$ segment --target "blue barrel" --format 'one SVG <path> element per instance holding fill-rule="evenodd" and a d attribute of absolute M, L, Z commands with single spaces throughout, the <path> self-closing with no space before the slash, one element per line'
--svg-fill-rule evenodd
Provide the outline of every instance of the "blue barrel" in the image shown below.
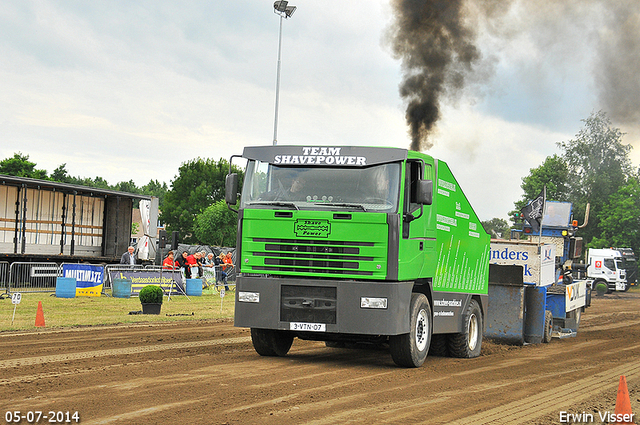
<path fill-rule="evenodd" d="M 131 287 L 132 283 L 130 279 L 114 279 L 112 286 L 112 296 L 116 298 L 131 298 Z"/>
<path fill-rule="evenodd" d="M 56 289 L 55 293 L 56 297 L 61 298 L 75 298 L 76 294 L 76 278 L 60 277 L 56 277 Z"/>
<path fill-rule="evenodd" d="M 186 294 L 189 296 L 201 296 L 202 294 L 202 280 L 198 278 L 196 279 L 187 279 L 186 282 Z"/>

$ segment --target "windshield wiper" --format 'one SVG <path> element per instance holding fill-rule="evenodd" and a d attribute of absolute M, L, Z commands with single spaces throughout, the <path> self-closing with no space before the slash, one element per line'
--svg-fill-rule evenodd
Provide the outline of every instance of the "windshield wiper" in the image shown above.
<path fill-rule="evenodd" d="M 334 203 L 320 202 L 316 202 L 318 203 L 314 203 L 314 205 L 323 206 L 334 206 L 350 208 L 359 208 L 363 210 L 361 211 L 367 212 L 367 210 L 364 206 L 360 204 L 350 203 Z"/>
<path fill-rule="evenodd" d="M 297 210 L 299 210 L 298 206 L 295 203 L 291 202 L 268 201 L 260 201 L 258 202 L 251 202 L 247 204 L 252 205 L 270 205 L 287 207 L 291 207 Z"/>

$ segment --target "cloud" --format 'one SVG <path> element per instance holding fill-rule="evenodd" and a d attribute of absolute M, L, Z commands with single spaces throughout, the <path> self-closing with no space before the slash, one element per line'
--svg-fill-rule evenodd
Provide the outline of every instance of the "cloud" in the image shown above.
<path fill-rule="evenodd" d="M 528 175 L 530 169 L 540 166 L 545 158 L 555 150 L 555 143 L 567 139 L 571 135 L 552 131 L 535 125 L 510 122 L 495 116 L 486 115 L 469 105 L 462 105 L 457 108 L 445 107 L 437 135 L 435 137 L 435 147 L 428 153 L 447 162 L 465 194 L 481 220 L 489 220 L 495 217 L 508 219 L 508 212 L 514 208 L 514 202 L 522 198 L 522 177 Z"/>
<path fill-rule="evenodd" d="M 125 3 L 70 1 L 8 1 L 0 3 L 0 77 L 4 85 L 0 95 L 0 159 L 20 151 L 49 172 L 65 162 L 71 175 L 106 178 L 110 183 L 132 180 L 141 186 L 152 179 L 170 183 L 181 163 L 199 157 L 218 159 L 241 153 L 244 146 L 271 144 L 273 133 L 279 17 L 272 12 L 272 2 L 241 0 L 232 2 L 143 0 Z M 521 195 L 521 178 L 557 150 L 555 142 L 572 138 L 592 111 L 611 108 L 613 122 L 629 133 L 628 140 L 640 140 L 637 122 L 637 78 L 628 78 L 626 65 L 637 68 L 637 14 L 634 0 L 576 0 L 535 2 L 506 1 L 470 3 L 484 6 L 484 15 L 468 13 L 465 22 L 476 27 L 480 60 L 459 96 L 442 103 L 442 120 L 434 127 L 433 148 L 426 152 L 448 162 L 481 218 L 503 217 Z M 338 11 L 328 3 L 301 0 L 293 17 L 283 22 L 282 67 L 278 137 L 280 144 L 344 145 L 409 147 L 411 140 L 405 120 L 405 106 L 400 96 L 401 66 L 383 37 L 394 18 L 390 0 L 344 3 Z"/>

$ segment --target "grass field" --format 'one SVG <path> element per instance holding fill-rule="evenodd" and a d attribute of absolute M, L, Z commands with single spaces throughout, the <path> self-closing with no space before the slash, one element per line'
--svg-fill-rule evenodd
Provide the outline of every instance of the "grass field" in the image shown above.
<path fill-rule="evenodd" d="M 114 298 L 106 296 L 94 297 L 56 298 L 53 293 L 22 293 L 21 303 L 16 306 L 13 323 L 14 306 L 10 298 L 0 299 L 0 332 L 5 331 L 30 330 L 36 329 L 35 324 L 38 302 L 42 302 L 46 328 L 58 328 L 80 326 L 110 325 L 128 323 L 145 323 L 183 321 L 211 319 L 233 319 L 235 291 L 230 292 L 222 299 L 218 293 L 210 289 L 204 291 L 202 296 L 172 296 L 170 301 L 165 295 L 160 315 L 128 314 L 142 309 L 138 297 L 124 298 Z M 629 291 L 640 292 L 640 287 L 636 286 Z"/>
<path fill-rule="evenodd" d="M 170 301 L 165 295 L 160 315 L 128 314 L 141 310 L 141 305 L 137 297 L 125 298 L 114 298 L 103 295 L 99 297 L 56 298 L 53 293 L 22 293 L 21 304 L 13 305 L 10 297 L 0 300 L 0 331 L 10 331 L 36 329 L 35 325 L 38 303 L 42 302 L 46 328 L 60 328 L 64 327 L 106 325 L 129 323 L 147 323 L 229 318 L 233 318 L 235 292 L 227 292 L 223 300 L 217 292 L 203 291 L 203 296 L 172 296 Z M 12 322 L 15 307 L 15 317 Z"/>

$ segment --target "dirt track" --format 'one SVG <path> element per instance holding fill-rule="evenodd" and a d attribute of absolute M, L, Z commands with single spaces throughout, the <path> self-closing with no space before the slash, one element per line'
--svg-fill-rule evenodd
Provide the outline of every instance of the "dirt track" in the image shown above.
<path fill-rule="evenodd" d="M 596 298 L 583 316 L 579 336 L 521 348 L 484 342 L 482 357 L 470 360 L 430 357 L 421 369 L 398 369 L 384 348 L 362 350 L 326 348 L 322 343 L 296 341 L 286 358 L 260 358 L 252 348 L 247 330 L 234 328 L 231 322 L 196 322 L 165 325 L 92 328 L 57 331 L 0 334 L 0 414 L 8 411 L 79 412 L 81 424 L 159 424 L 180 423 L 243 424 L 247 423 L 274 424 L 414 423 L 437 424 L 560 424 L 560 412 L 593 414 L 595 423 L 601 423 L 597 412 L 613 412 L 620 375 L 626 375 L 636 422 L 640 413 L 640 293 L 636 292 Z"/>

